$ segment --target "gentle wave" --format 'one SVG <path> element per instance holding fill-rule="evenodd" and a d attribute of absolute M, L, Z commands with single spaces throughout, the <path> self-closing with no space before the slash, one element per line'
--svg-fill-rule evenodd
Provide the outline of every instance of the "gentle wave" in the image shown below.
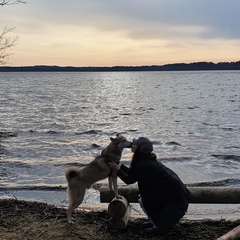
<path fill-rule="evenodd" d="M 50 185 L 52 186 L 46 185 L 27 186 L 15 187 L 0 187 L 0 191 L 27 191 L 25 190 L 32 191 L 66 191 L 67 187 L 67 184 L 63 186 L 61 185 Z M 240 179 L 221 179 L 219 180 L 206 182 L 202 182 L 196 183 L 186 184 L 187 187 L 239 187 L 240 185 Z M 92 185 L 92 187 L 93 189 L 100 190 L 101 187 L 107 185 L 104 183 L 96 183 Z"/>
<path fill-rule="evenodd" d="M 0 187 L 0 191 L 4 192 L 13 191 L 66 191 L 67 189 L 67 184 L 63 186 L 61 185 L 48 185 L 38 186 L 40 185 L 32 186 L 10 187 Z M 219 179 L 219 180 L 207 182 L 202 182 L 196 183 L 186 184 L 187 187 L 230 187 L 228 186 L 235 187 L 239 187 L 240 185 L 240 179 Z M 96 183 L 92 185 L 92 188 L 99 191 L 102 186 L 108 186 L 104 183 Z"/>
<path fill-rule="evenodd" d="M 206 182 L 201 182 L 189 184 L 187 184 L 187 186 L 196 187 L 227 187 L 232 186 L 230 187 L 238 186 L 239 188 L 240 184 L 240 179 L 236 179 L 238 178 L 234 179 L 222 179 L 214 181 Z"/>
<path fill-rule="evenodd" d="M 212 156 L 219 159 L 228 160 L 240 161 L 240 156 L 234 155 L 222 155 L 212 154 Z"/>
<path fill-rule="evenodd" d="M 42 185 L 44 186 L 29 186 L 13 187 L 0 187 L 0 191 L 6 191 L 4 192 L 11 191 L 26 191 L 24 190 L 33 191 L 64 191 L 68 188 L 65 186 L 48 186 Z"/>

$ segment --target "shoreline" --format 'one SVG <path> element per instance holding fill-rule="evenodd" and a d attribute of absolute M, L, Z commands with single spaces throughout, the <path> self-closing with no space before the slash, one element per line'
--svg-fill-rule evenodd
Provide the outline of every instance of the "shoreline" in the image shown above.
<path fill-rule="evenodd" d="M 223 219 L 228 220 L 235 220 L 240 219 L 240 204 L 189 204 L 189 208 L 188 211 L 184 217 L 184 219 L 195 221 L 204 220 L 208 219 L 211 220 L 219 220 Z M 67 192 L 62 190 L 60 191 L 29 190 L 25 190 L 19 191 L 0 191 L 0 200 L 12 200 L 41 203 L 57 207 L 66 209 L 68 205 Z M 84 199 L 82 204 L 78 208 L 78 210 L 83 210 L 96 212 L 97 211 L 105 211 L 108 207 L 108 203 L 101 203 L 100 200 L 99 191 L 93 188 L 92 188 L 87 191 Z M 145 218 L 146 215 L 143 212 L 138 203 L 130 203 L 131 207 L 131 217 L 136 218 Z"/>

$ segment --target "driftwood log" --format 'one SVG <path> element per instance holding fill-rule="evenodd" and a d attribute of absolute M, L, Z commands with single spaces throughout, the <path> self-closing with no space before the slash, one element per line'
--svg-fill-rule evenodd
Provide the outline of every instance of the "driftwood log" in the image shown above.
<path fill-rule="evenodd" d="M 239 226 L 235 228 L 219 238 L 216 240 L 239 240 L 240 238 L 240 226 Z"/>
<path fill-rule="evenodd" d="M 108 213 L 111 217 L 108 223 L 108 229 L 113 230 L 124 230 L 127 226 L 130 215 L 130 211 L 131 209 L 129 204 L 126 198 L 122 196 L 119 195 L 116 199 L 116 196 L 110 203 L 108 207 Z"/>
<path fill-rule="evenodd" d="M 191 195 L 189 202 L 190 203 L 195 203 L 210 204 L 214 203 L 219 204 L 240 204 L 240 188 L 214 187 L 188 187 L 189 191 L 190 191 Z M 118 189 L 120 195 L 126 198 L 128 202 L 134 202 L 132 203 L 138 202 L 138 197 L 139 193 L 138 188 L 134 187 L 127 186 L 123 186 Z M 109 189 L 109 187 L 103 186 L 100 189 L 100 201 L 104 203 L 111 202 L 114 197 L 114 192 Z"/>
<path fill-rule="evenodd" d="M 108 214 L 112 217 L 118 217 L 120 218 L 124 216 L 129 205 L 129 204 L 126 198 L 122 196 L 119 195 L 116 199 L 116 196 L 110 203 L 108 207 Z"/>

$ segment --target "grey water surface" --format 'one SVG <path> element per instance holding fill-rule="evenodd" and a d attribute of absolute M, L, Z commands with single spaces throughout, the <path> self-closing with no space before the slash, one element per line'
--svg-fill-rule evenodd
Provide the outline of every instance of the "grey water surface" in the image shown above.
<path fill-rule="evenodd" d="M 187 72 L 93 72 L 89 73 L 77 72 L 0 72 L 0 132 L 12 132 L 14 137 L 0 137 L 0 198 L 13 197 L 24 199 L 39 200 L 59 204 L 67 204 L 65 170 L 70 166 L 76 166 L 83 167 L 95 158 L 109 142 L 109 137 L 114 137 L 116 133 L 121 133 L 129 139 L 145 136 L 152 140 L 154 144 L 154 150 L 159 160 L 175 171 L 186 184 L 202 184 L 207 186 L 240 187 L 240 97 L 239 93 L 240 85 L 240 71 L 189 71 Z M 95 189 L 91 189 L 86 196 L 85 203 L 99 203 L 99 192 Z M 122 163 L 129 164 L 132 155 L 131 150 L 127 149 L 123 152 Z M 239 205 L 235 205 L 233 210 L 239 212 Z M 99 184 L 107 184 L 107 180 L 101 180 Z"/>

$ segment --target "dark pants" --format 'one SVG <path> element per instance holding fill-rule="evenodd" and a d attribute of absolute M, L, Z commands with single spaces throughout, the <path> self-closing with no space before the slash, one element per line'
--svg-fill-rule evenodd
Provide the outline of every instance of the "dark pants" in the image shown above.
<path fill-rule="evenodd" d="M 163 205 L 162 205 L 160 209 L 159 208 L 155 211 L 153 211 L 147 212 L 147 213 L 154 222 L 156 226 L 157 226 L 159 230 L 164 232 L 168 231 L 178 223 L 180 219 L 184 216 L 187 210 L 188 204 L 186 202 L 186 206 L 185 208 L 186 210 L 183 210 L 178 204 L 174 203 L 167 203 Z"/>
<path fill-rule="evenodd" d="M 140 205 L 148 217 L 149 221 L 152 223 L 154 228 L 158 228 L 160 232 L 167 232 L 176 225 L 179 221 L 185 214 L 187 210 L 188 206 L 187 202 L 181 205 L 174 203 L 167 203 L 160 206 L 158 205 L 154 208 L 153 206 L 150 208 L 155 210 L 148 211 L 145 209 L 140 196 L 139 201 Z"/>

